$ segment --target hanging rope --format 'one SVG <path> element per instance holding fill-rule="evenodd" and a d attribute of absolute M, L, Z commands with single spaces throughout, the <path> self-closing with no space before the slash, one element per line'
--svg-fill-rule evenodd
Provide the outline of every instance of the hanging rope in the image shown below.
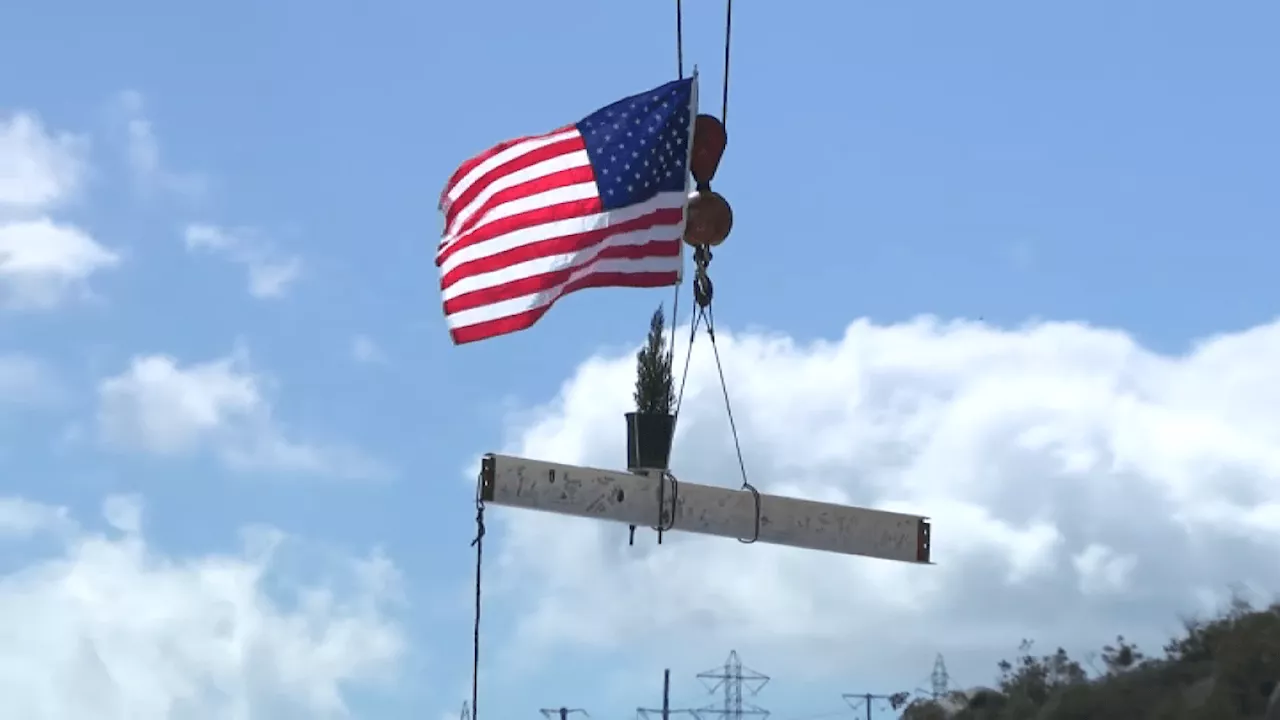
<path fill-rule="evenodd" d="M 482 603 L 482 577 L 483 541 L 486 531 L 484 517 L 485 504 L 480 494 L 481 484 L 478 480 L 476 502 L 476 534 L 470 545 L 476 549 L 474 596 L 473 649 L 473 659 L 471 697 L 471 720 L 478 720 L 478 677 L 480 665 L 480 638 Z"/>
<path fill-rule="evenodd" d="M 682 0 L 676 0 L 676 42 L 678 79 L 684 79 L 683 66 L 683 43 Z M 678 280 L 673 289 L 673 300 L 670 325 L 671 323 L 670 340 L 668 359 L 669 366 L 673 361 L 675 350 L 676 327 L 679 315 L 680 281 Z M 634 525 L 631 529 L 632 539 L 634 538 Z M 658 539 L 661 544 L 661 532 Z"/>

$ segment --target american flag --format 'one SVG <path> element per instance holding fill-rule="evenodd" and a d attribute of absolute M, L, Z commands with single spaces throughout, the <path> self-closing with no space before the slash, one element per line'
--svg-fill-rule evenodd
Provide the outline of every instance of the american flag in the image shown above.
<path fill-rule="evenodd" d="M 688 193 L 688 168 L 697 103 L 696 77 L 672 82 L 603 107 L 576 123 L 548 133 L 502 143 L 464 162 L 452 175 L 440 199 L 445 225 L 437 254 L 445 318 L 455 345 L 529 329 L 561 297 L 587 287 L 662 287 L 679 283 L 682 265 L 682 242 Z"/>

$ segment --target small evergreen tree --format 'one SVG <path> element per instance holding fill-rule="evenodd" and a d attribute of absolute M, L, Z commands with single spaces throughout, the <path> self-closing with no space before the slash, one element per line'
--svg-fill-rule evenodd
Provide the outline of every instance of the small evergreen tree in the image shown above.
<path fill-rule="evenodd" d="M 637 370 L 634 397 L 637 412 L 641 414 L 670 414 L 675 401 L 674 385 L 672 371 L 672 360 L 667 345 L 663 307 L 660 305 L 651 318 L 646 344 L 637 354 L 636 363 Z"/>

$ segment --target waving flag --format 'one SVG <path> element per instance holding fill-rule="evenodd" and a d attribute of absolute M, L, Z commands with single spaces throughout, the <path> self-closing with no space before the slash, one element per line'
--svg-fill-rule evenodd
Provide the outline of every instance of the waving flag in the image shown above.
<path fill-rule="evenodd" d="M 688 166 L 697 101 L 696 77 L 678 81 L 614 102 L 572 125 L 544 134 L 504 142 L 464 162 L 452 175 L 440 199 L 446 225 L 437 254 L 446 324 L 456 345 L 528 329 L 562 296 L 589 287 L 662 287 L 679 283 L 682 264 L 682 241 L 688 192 Z"/>

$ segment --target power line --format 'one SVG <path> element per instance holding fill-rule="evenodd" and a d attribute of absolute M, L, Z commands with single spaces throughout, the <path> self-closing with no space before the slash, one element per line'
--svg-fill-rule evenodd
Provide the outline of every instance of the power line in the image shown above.
<path fill-rule="evenodd" d="M 664 717 L 664 710 L 660 708 L 637 708 L 637 717 L 641 720 L 650 720 Z M 680 708 L 678 709 L 669 709 L 665 710 L 665 717 L 687 716 L 694 720 L 698 720 L 698 710 L 687 708 Z"/>
<path fill-rule="evenodd" d="M 575 713 L 579 713 L 589 718 L 590 714 L 586 710 L 578 708 L 572 709 L 564 707 L 558 708 L 544 708 L 539 711 L 549 720 L 554 720 L 555 716 L 562 720 L 567 720 L 568 716 Z"/>
<path fill-rule="evenodd" d="M 712 694 L 721 691 L 723 695 L 722 707 L 708 706 L 697 709 L 694 713 L 701 719 L 705 716 L 717 716 L 722 720 L 743 720 L 746 716 L 764 720 L 770 715 L 769 711 L 751 703 L 744 703 L 742 694 L 756 695 L 770 680 L 769 676 L 757 672 L 743 666 L 736 651 L 731 651 L 722 668 L 706 671 L 697 675 Z"/>
<path fill-rule="evenodd" d="M 661 708 L 637 708 L 637 717 L 641 720 L 651 720 L 656 717 L 661 719 L 663 711 Z M 668 709 L 666 717 L 682 716 L 688 716 L 694 720 L 698 719 L 698 711 L 694 709 L 683 708 L 677 709 Z"/>
<path fill-rule="evenodd" d="M 859 693 L 844 693 L 841 697 L 855 710 L 864 707 L 866 720 L 871 720 L 873 710 L 877 703 L 886 703 L 895 711 L 905 706 L 910 695 L 904 692 L 889 694 Z"/>
<path fill-rule="evenodd" d="M 787 720 L 825 720 L 831 718 L 848 715 L 849 710 L 847 707 L 839 710 L 824 712 L 801 716 L 787 718 Z"/>

